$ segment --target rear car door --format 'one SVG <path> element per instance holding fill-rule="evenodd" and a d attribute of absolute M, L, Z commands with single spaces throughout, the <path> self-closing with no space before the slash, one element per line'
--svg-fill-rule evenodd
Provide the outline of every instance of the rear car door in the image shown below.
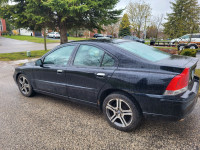
<path fill-rule="evenodd" d="M 77 51 L 74 59 L 71 65 L 68 67 L 66 75 L 67 78 L 69 97 L 70 98 L 81 101 L 87 101 L 85 102 L 96 104 L 97 100 L 97 97 L 98 93 L 102 87 L 106 84 L 107 80 L 111 77 L 113 73 L 116 68 L 117 61 L 114 57 L 107 53 L 103 50 L 101 48 L 90 45 L 80 45 L 80 46 Z"/>
<path fill-rule="evenodd" d="M 43 65 L 42 67 L 38 66 L 36 66 L 33 72 L 34 76 L 34 87 L 38 90 L 51 93 L 60 95 L 67 96 L 66 76 L 66 71 L 68 62 L 76 46 L 74 45 L 66 45 L 68 46 L 61 47 L 52 52 L 43 58 Z"/>

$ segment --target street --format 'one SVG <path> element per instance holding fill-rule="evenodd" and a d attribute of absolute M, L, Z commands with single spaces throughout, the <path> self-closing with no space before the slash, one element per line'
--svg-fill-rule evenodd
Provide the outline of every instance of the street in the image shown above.
<path fill-rule="evenodd" d="M 0 38 L 0 53 L 5 53 L 20 52 L 27 51 L 40 50 L 44 50 L 44 44 L 40 43 L 36 43 L 25 41 L 23 41 L 12 39 L 1 37 Z M 51 49 L 57 46 L 58 45 L 60 44 L 58 43 L 48 43 L 47 45 L 47 49 Z"/>
<path fill-rule="evenodd" d="M 141 126 L 135 132 L 125 133 L 110 127 L 99 110 L 91 107 L 40 94 L 36 94 L 36 96 L 31 98 L 27 98 L 21 95 L 12 77 L 15 65 L 13 62 L 0 62 L 0 140 L 0 150 L 29 150 L 33 149 L 46 150 L 88 149 L 134 149 L 138 150 L 151 149 L 177 149 L 200 150 L 200 100 L 193 111 L 184 121 L 174 122 L 156 119 L 157 118 L 148 118 L 143 121 Z"/>

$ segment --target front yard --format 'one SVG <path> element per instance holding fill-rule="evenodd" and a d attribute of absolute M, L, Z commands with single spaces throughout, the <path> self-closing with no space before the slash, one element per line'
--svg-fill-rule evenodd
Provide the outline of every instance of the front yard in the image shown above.
<path fill-rule="evenodd" d="M 40 50 L 38 51 L 31 51 L 31 56 L 29 57 L 27 57 L 27 52 L 20 52 L 8 53 L 4 53 L 0 54 L 0 61 L 12 61 L 19 60 L 28 59 L 39 58 L 49 51 L 50 50 L 44 51 L 46 50 Z"/>
<path fill-rule="evenodd" d="M 10 35 L 6 35 L 2 37 L 9 38 L 19 40 L 32 42 L 39 43 L 44 43 L 44 39 L 39 37 L 26 36 L 18 35 L 14 35 L 8 36 Z M 86 38 L 76 37 L 68 37 L 68 40 L 74 40 L 72 41 L 82 40 L 86 40 Z M 52 40 L 54 39 L 47 39 L 47 43 L 59 43 L 60 41 L 60 39 Z"/>

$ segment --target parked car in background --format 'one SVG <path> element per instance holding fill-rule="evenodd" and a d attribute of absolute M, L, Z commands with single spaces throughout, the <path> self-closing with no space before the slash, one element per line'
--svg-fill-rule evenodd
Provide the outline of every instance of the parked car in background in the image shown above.
<path fill-rule="evenodd" d="M 178 43 L 178 50 L 183 50 L 184 48 L 195 49 L 199 48 L 200 46 L 200 33 L 197 33 L 193 34 L 187 34 L 181 37 L 174 39 L 173 39 L 169 42 L 173 43 L 171 44 Z"/>
<path fill-rule="evenodd" d="M 197 34 L 187 34 L 181 37 L 174 39 L 171 40 L 172 43 L 177 42 L 200 42 L 200 33 L 195 33 Z"/>
<path fill-rule="evenodd" d="M 108 35 L 105 37 L 113 38 L 113 36 L 112 35 Z"/>
<path fill-rule="evenodd" d="M 105 37 L 101 34 L 94 34 L 94 36 L 92 37 L 96 38 L 101 37 Z"/>
<path fill-rule="evenodd" d="M 51 32 L 46 35 L 50 38 L 60 38 L 60 34 L 57 32 Z"/>
<path fill-rule="evenodd" d="M 124 36 L 123 39 L 137 41 L 135 42 L 145 43 L 145 40 L 143 39 L 141 39 L 135 36 Z"/>
<path fill-rule="evenodd" d="M 101 40 L 93 40 L 72 42 L 58 46 L 46 54 L 35 62 L 27 63 L 15 69 L 14 78 L 18 86 L 20 91 L 23 95 L 28 97 L 33 96 L 35 92 L 51 95 L 76 102 L 85 103 L 100 108 L 103 112 L 109 124 L 116 129 L 124 131 L 130 131 L 136 129 L 142 120 L 143 116 L 150 115 L 171 118 L 178 120 L 182 119 L 192 111 L 197 101 L 199 85 L 199 78 L 194 74 L 198 59 L 190 57 L 174 55 L 169 54 L 144 44 L 128 40 L 116 39 L 103 39 Z"/>

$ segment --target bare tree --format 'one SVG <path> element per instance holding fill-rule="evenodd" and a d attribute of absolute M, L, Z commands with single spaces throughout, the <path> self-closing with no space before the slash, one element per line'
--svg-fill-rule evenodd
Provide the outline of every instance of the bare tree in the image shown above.
<path fill-rule="evenodd" d="M 117 37 L 119 32 L 119 30 L 120 22 L 118 21 L 117 23 L 108 25 L 109 26 L 104 26 L 104 29 L 107 33 L 108 35 L 108 33 L 112 35 L 113 37 Z"/>
<path fill-rule="evenodd" d="M 164 16 L 164 14 L 160 14 L 162 15 L 159 15 L 155 17 L 155 21 L 154 22 L 157 29 L 156 36 L 156 40 L 158 38 L 158 34 L 161 28 L 163 22 Z"/>
<path fill-rule="evenodd" d="M 141 31 L 143 27 L 145 31 L 146 29 L 146 24 L 149 19 L 150 19 L 151 15 L 151 9 L 150 4 L 148 4 L 141 0 L 140 2 L 130 2 L 127 7 L 127 13 L 129 17 L 131 24 L 132 25 L 134 30 L 135 30 L 138 37 L 140 37 Z"/>

